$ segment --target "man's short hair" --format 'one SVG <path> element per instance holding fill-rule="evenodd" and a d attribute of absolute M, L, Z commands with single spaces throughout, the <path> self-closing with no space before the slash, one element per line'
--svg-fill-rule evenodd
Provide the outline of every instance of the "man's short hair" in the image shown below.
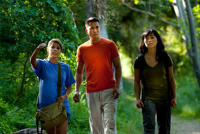
<path fill-rule="evenodd" d="M 99 24 L 99 19 L 95 17 L 88 17 L 90 18 L 86 19 L 85 23 L 85 27 L 89 26 L 89 23 L 92 22 L 98 22 Z"/>

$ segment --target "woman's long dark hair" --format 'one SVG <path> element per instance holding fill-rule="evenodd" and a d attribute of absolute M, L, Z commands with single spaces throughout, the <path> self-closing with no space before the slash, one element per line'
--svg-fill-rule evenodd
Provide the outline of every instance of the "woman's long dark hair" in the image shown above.
<path fill-rule="evenodd" d="M 144 40 L 148 35 L 153 34 L 154 34 L 157 39 L 158 43 L 157 41 L 156 56 L 156 60 L 159 61 L 162 59 L 163 55 L 163 53 L 167 52 L 165 50 L 165 48 L 160 36 L 156 30 L 152 29 L 149 29 L 145 31 L 142 35 L 142 40 L 140 44 L 140 51 L 143 55 L 148 52 L 148 49 L 145 45 Z"/>

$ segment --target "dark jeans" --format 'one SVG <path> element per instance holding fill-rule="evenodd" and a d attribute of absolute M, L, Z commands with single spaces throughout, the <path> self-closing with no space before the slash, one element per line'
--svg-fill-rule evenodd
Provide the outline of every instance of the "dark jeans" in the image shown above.
<path fill-rule="evenodd" d="M 170 134 L 171 116 L 171 112 L 170 103 L 165 101 L 158 101 L 144 100 L 143 103 L 144 103 L 144 107 L 142 109 L 143 121 L 143 125 L 144 129 L 143 134 L 155 134 L 155 115 L 157 114 L 158 133 L 159 134 Z"/>

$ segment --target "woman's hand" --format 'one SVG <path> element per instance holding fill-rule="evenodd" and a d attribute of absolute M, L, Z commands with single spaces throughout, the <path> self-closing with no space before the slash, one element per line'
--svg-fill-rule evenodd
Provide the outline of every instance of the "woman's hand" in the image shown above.
<path fill-rule="evenodd" d="M 56 98 L 57 102 L 61 103 L 68 97 L 66 95 L 62 95 L 62 96 Z"/>
<path fill-rule="evenodd" d="M 176 102 L 176 98 L 172 98 L 171 103 L 171 108 L 175 108 L 177 103 Z"/>
<path fill-rule="evenodd" d="M 44 43 L 40 43 L 42 44 L 38 45 L 37 49 L 39 49 L 39 50 L 45 47 L 47 42 L 47 41 Z"/>
<path fill-rule="evenodd" d="M 144 107 L 144 105 L 142 101 L 141 100 L 137 100 L 136 107 L 137 105 L 137 109 L 138 108 Z"/>

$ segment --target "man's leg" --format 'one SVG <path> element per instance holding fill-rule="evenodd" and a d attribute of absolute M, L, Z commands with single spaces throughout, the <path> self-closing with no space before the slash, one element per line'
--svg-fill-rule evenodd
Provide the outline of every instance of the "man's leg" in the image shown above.
<path fill-rule="evenodd" d="M 90 126 L 91 134 L 104 134 L 103 124 L 102 119 L 102 112 L 100 98 L 100 92 L 96 92 L 98 93 L 87 93 L 86 95 L 88 104 L 89 112 L 89 118 Z"/>
<path fill-rule="evenodd" d="M 109 89 L 102 91 L 101 98 L 102 96 L 103 116 L 105 129 L 104 127 L 104 133 L 107 134 L 117 134 L 116 123 L 116 119 L 117 103 L 117 99 L 113 99 L 113 98 L 112 94 L 114 89 L 112 88 L 113 89 Z"/>

